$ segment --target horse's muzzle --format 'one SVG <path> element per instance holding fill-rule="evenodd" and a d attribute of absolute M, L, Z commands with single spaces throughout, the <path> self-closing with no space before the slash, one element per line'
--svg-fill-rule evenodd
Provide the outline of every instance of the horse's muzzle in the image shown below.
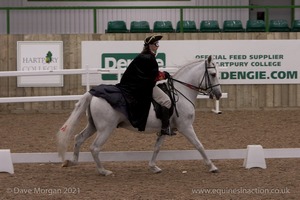
<path fill-rule="evenodd" d="M 219 100 L 221 98 L 222 94 L 220 96 L 216 96 L 216 99 Z"/>
<path fill-rule="evenodd" d="M 212 99 L 215 97 L 218 101 L 222 96 L 222 93 L 220 92 L 216 93 L 216 94 L 212 92 L 209 94 L 209 98 Z"/>

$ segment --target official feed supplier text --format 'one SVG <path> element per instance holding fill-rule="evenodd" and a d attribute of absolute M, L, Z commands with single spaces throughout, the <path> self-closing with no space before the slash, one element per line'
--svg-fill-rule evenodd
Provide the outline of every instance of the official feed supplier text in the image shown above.
<path fill-rule="evenodd" d="M 247 80 L 256 79 L 298 79 L 298 71 L 294 68 L 290 68 L 292 67 L 285 55 L 281 54 L 272 54 L 270 55 L 215 55 L 214 57 L 220 69 L 227 69 L 221 71 L 219 78 L 223 80 L 235 80 L 240 79 L 238 80 L 249 79 Z M 201 59 L 205 59 L 208 55 L 196 55 L 196 58 Z"/>

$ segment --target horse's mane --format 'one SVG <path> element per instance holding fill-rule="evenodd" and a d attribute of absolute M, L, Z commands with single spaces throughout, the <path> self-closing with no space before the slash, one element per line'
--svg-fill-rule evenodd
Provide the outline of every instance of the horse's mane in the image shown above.
<path fill-rule="evenodd" d="M 194 60 L 193 60 L 182 66 L 174 75 L 176 75 L 180 73 L 182 72 L 180 71 L 186 70 L 191 67 L 193 67 L 195 63 L 198 63 L 206 61 L 204 60 L 196 59 Z"/>

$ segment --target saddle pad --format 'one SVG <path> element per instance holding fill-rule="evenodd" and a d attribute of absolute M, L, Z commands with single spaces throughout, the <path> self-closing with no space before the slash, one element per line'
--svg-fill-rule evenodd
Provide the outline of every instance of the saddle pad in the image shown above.
<path fill-rule="evenodd" d="M 102 84 L 92 88 L 89 92 L 91 94 L 96 97 L 100 97 L 104 99 L 116 110 L 122 113 L 128 118 L 128 115 L 126 107 L 126 102 L 119 88 L 114 85 L 108 85 Z"/>

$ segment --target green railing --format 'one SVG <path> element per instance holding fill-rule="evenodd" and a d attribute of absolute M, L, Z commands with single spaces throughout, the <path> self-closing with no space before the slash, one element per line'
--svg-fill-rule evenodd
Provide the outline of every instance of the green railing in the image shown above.
<path fill-rule="evenodd" d="M 13 10 L 78 10 L 84 10 L 93 10 L 93 25 L 94 33 L 97 33 L 97 10 L 110 9 L 175 9 L 179 11 L 180 13 L 180 32 L 183 32 L 183 25 L 182 21 L 185 19 L 183 17 L 185 8 L 186 9 L 249 9 L 247 10 L 254 9 L 264 9 L 265 11 L 265 15 L 266 31 L 268 31 L 269 25 L 269 9 L 287 9 L 287 8 L 291 9 L 291 21 L 295 20 L 294 19 L 294 12 L 296 8 L 300 8 L 300 5 L 292 5 L 288 6 L 138 6 L 134 7 L 122 6 L 99 6 L 93 7 L 89 6 L 85 6 L 77 7 L 79 6 L 61 7 L 6 7 L 0 7 L 0 10 L 6 10 L 7 28 L 7 34 L 10 34 L 10 11 Z M 291 0 L 291 4 L 294 4 L 294 0 Z"/>

